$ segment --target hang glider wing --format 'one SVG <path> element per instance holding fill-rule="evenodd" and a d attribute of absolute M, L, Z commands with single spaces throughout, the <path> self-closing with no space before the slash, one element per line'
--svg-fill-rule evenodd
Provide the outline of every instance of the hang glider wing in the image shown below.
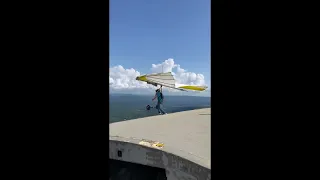
<path fill-rule="evenodd" d="M 148 74 L 147 75 L 139 76 L 136 79 L 136 80 L 146 82 L 155 86 L 160 85 L 166 87 L 183 91 L 191 90 L 198 91 L 202 91 L 206 89 L 208 87 L 204 86 L 199 86 L 187 85 L 176 87 L 175 80 L 171 72 L 166 73 Z"/>
<path fill-rule="evenodd" d="M 163 73 L 151 74 L 140 76 L 137 77 L 136 80 L 146 82 L 155 86 L 160 85 L 166 87 L 183 91 L 187 91 L 186 90 L 177 88 L 175 86 L 175 80 L 171 72 L 167 72 L 169 73 Z"/>

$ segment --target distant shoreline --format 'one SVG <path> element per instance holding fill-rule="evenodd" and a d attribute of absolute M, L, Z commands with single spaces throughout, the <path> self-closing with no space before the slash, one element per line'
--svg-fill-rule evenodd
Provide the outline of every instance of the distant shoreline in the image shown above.
<path fill-rule="evenodd" d="M 135 94 L 119 93 L 109 93 L 109 96 L 153 96 L 153 94 Z M 211 96 L 204 96 L 188 95 L 180 95 L 164 94 L 166 97 L 192 97 L 207 98 L 211 98 Z"/>

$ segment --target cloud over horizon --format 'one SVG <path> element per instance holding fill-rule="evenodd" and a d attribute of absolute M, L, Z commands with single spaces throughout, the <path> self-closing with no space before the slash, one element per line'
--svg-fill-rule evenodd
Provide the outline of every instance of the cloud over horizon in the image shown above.
<path fill-rule="evenodd" d="M 140 72 L 132 68 L 126 70 L 123 66 L 119 65 L 118 66 L 110 67 L 109 82 L 109 87 L 112 92 L 120 91 L 125 90 L 135 90 L 135 91 L 144 89 L 151 92 L 156 88 L 151 85 L 144 82 L 137 81 L 135 77 L 142 75 Z M 146 74 L 152 73 L 171 72 L 173 74 L 177 84 L 201 85 L 205 85 L 205 78 L 203 74 L 198 74 L 194 72 L 189 72 L 181 67 L 179 64 L 175 64 L 174 59 L 170 58 L 159 64 L 151 64 L 151 72 L 147 72 Z M 167 89 L 171 92 L 172 90 Z M 175 91 L 177 90 L 173 90 L 173 92 Z"/>

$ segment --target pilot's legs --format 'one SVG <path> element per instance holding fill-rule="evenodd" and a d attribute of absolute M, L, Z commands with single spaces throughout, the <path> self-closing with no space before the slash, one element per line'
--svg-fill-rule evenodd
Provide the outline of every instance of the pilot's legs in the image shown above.
<path fill-rule="evenodd" d="M 164 112 L 161 107 L 161 104 L 158 102 L 156 106 L 156 110 L 157 109 L 159 114 L 164 114 Z"/>
<path fill-rule="evenodd" d="M 157 103 L 160 105 L 158 105 L 159 109 L 158 108 L 159 113 L 166 114 L 165 112 L 162 108 L 162 104 L 161 103 Z"/>

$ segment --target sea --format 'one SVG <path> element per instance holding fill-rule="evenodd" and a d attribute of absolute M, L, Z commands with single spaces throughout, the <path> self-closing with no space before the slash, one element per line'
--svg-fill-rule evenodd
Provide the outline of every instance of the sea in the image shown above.
<path fill-rule="evenodd" d="M 109 123 L 111 123 L 123 121 L 145 117 L 159 115 L 157 109 L 153 108 L 149 110 L 145 109 L 147 105 L 156 106 L 157 100 L 152 101 L 153 96 L 142 95 L 122 94 L 109 94 Z M 211 107 L 211 97 L 187 96 L 164 96 L 163 108 L 165 112 L 170 113 L 185 111 Z"/>

